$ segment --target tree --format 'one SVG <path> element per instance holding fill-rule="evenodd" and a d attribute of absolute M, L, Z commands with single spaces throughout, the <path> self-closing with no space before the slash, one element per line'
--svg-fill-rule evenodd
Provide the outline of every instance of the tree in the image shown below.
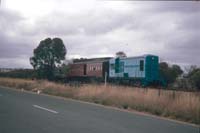
<path fill-rule="evenodd" d="M 37 71 L 39 79 L 40 78 L 45 78 L 51 80 L 54 78 L 54 71 L 57 65 L 61 64 L 61 61 L 65 59 L 66 51 L 66 50 L 65 46 L 63 42 L 60 38 L 56 38 L 52 39 L 50 38 L 46 38 L 46 39 L 41 41 L 36 49 L 34 49 L 33 53 L 33 57 L 30 58 L 30 62 L 34 69 Z"/>
<path fill-rule="evenodd" d="M 167 83 L 171 84 L 169 83 L 174 83 L 177 77 L 181 75 L 183 72 L 181 68 L 179 67 L 181 66 L 175 65 L 170 66 L 165 62 L 161 62 L 159 65 L 159 70 L 161 77 L 163 77 L 167 82 Z"/>
<path fill-rule="evenodd" d="M 125 53 L 122 51 L 120 51 L 116 53 L 116 57 L 123 57 L 121 58 L 127 57 Z"/>
<path fill-rule="evenodd" d="M 189 71 L 187 77 L 188 78 L 190 82 L 193 87 L 200 90 L 200 68 L 199 68 L 195 66 L 191 66 Z"/>
<path fill-rule="evenodd" d="M 171 70 L 174 76 L 178 77 L 179 76 L 183 74 L 183 70 L 179 67 L 181 66 L 176 65 L 172 65 Z"/>

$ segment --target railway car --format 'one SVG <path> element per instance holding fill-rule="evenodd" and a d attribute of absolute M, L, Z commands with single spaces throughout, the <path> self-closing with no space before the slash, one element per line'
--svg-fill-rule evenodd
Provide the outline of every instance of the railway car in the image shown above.
<path fill-rule="evenodd" d="M 72 63 L 74 64 L 70 64 L 69 67 L 68 77 L 84 77 L 86 74 L 86 65 L 83 63 Z"/>
<path fill-rule="evenodd" d="M 88 77 L 103 78 L 105 75 L 106 72 L 107 74 L 109 70 L 108 67 L 108 61 L 104 60 L 100 61 L 87 62 L 86 66 L 87 64 L 87 75 Z"/>
<path fill-rule="evenodd" d="M 95 80 L 102 81 L 106 75 L 104 74 L 109 72 L 109 67 L 108 69 L 109 63 L 108 65 L 110 57 L 106 57 L 108 58 L 100 58 L 86 59 L 77 61 L 72 64 L 69 65 L 69 72 L 67 78 L 70 80 L 88 81 Z"/>
<path fill-rule="evenodd" d="M 142 56 L 133 57 L 117 58 L 100 58 L 86 59 L 74 62 L 74 63 L 70 65 L 70 71 L 69 69 L 68 79 L 71 80 L 89 81 L 93 80 L 100 81 L 104 81 L 105 76 L 107 76 L 108 82 L 121 83 L 127 82 L 125 83 L 141 86 L 146 86 L 154 84 L 159 84 L 164 85 L 165 83 L 161 79 L 159 76 L 159 57 L 154 55 L 144 55 Z"/>
<path fill-rule="evenodd" d="M 145 55 L 141 56 L 124 58 L 114 58 L 109 60 L 109 80 L 114 81 L 127 81 L 131 84 L 146 86 L 153 84 L 163 84 L 164 86 L 164 82 L 160 79 L 159 74 L 159 57 L 154 55 Z"/>

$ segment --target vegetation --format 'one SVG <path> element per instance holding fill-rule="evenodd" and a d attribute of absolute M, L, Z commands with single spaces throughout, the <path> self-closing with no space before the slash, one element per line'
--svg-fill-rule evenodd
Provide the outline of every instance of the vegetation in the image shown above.
<path fill-rule="evenodd" d="M 54 70 L 54 81 L 61 81 L 62 83 L 62 80 L 66 79 L 66 76 L 69 71 L 69 66 L 65 64 L 63 64 L 59 66 Z"/>
<path fill-rule="evenodd" d="M 193 87 L 199 90 L 200 90 L 200 68 L 198 68 L 195 66 L 191 66 L 191 68 L 189 70 L 187 77 Z"/>
<path fill-rule="evenodd" d="M 183 74 L 183 72 L 181 68 L 179 67 L 181 66 L 175 65 L 170 66 L 165 62 L 161 62 L 159 65 L 159 72 L 161 77 L 165 79 L 164 80 L 168 83 L 166 84 L 170 84 L 174 83 L 177 78 L 182 74 Z"/>
<path fill-rule="evenodd" d="M 126 53 L 122 51 L 120 51 L 116 53 L 116 57 L 123 57 L 121 58 L 126 57 L 127 57 Z"/>
<path fill-rule="evenodd" d="M 42 94 L 43 93 L 60 96 L 70 98 L 92 102 L 105 105 L 113 106 L 125 109 L 132 109 L 140 111 L 148 112 L 156 115 L 182 120 L 198 124 L 200 123 L 200 92 L 186 92 L 178 91 L 162 90 L 160 91 L 156 89 L 141 88 L 120 86 L 116 86 L 110 85 L 106 86 L 102 85 L 91 85 L 73 86 L 60 84 L 42 80 L 28 80 L 20 79 L 4 78 L 0 78 L 0 85 L 4 86 L 13 87 L 19 89 L 34 91 L 41 90 Z"/>
<path fill-rule="evenodd" d="M 65 45 L 64 45 L 62 40 L 59 38 L 50 39 L 52 38 L 46 38 L 46 39 L 41 41 L 39 45 L 33 52 L 34 56 L 30 58 L 30 62 L 33 67 L 37 72 L 38 76 L 38 78 L 42 78 L 46 79 L 53 80 L 54 76 L 54 71 L 57 65 L 62 63 L 60 62 L 65 59 L 66 51 Z"/>
<path fill-rule="evenodd" d="M 36 74 L 34 70 L 32 69 L 15 69 L 17 70 L 13 70 L 6 72 L 0 72 L 0 77 L 4 77 L 19 78 L 30 79 L 34 78 Z"/>

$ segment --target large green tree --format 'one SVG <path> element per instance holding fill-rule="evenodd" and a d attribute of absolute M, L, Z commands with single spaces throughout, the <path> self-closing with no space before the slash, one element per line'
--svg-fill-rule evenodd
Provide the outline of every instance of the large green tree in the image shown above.
<path fill-rule="evenodd" d="M 52 38 L 46 38 L 46 39 L 41 41 L 38 46 L 38 47 L 34 49 L 33 53 L 33 57 L 30 58 L 30 62 L 34 69 L 37 71 L 39 79 L 40 78 L 45 78 L 51 80 L 54 78 L 54 71 L 57 65 L 61 64 L 62 60 L 66 59 L 65 58 L 66 53 L 66 49 L 64 44 L 62 40 L 60 38 L 56 38 L 50 39 Z"/>

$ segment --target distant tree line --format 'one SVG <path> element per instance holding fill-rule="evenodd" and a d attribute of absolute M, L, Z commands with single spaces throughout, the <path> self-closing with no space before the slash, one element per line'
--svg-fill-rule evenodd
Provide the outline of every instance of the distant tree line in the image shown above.
<path fill-rule="evenodd" d="M 199 68 L 196 66 L 191 66 L 190 69 L 189 67 L 185 73 L 184 73 L 180 66 L 176 65 L 171 65 L 171 67 L 168 63 L 164 62 L 161 62 L 159 65 L 159 71 L 160 77 L 164 79 L 167 83 L 169 88 L 175 89 L 190 90 L 200 90 L 200 68 Z"/>
<path fill-rule="evenodd" d="M 0 77 L 5 77 L 18 78 L 33 79 L 34 78 L 36 74 L 34 70 L 32 69 L 18 69 L 14 70 L 11 70 L 7 72 L 0 72 Z"/>
<path fill-rule="evenodd" d="M 174 83 L 178 76 L 182 75 L 183 73 L 182 68 L 181 70 L 180 66 L 176 65 L 169 66 L 169 64 L 165 62 L 161 62 L 159 65 L 159 72 L 160 76 L 164 78 L 168 85 L 169 84 Z"/>
<path fill-rule="evenodd" d="M 191 83 L 192 87 L 194 87 L 200 90 L 200 68 L 196 67 L 197 66 L 192 66 L 189 70 L 188 74 L 186 76 L 187 80 Z"/>

